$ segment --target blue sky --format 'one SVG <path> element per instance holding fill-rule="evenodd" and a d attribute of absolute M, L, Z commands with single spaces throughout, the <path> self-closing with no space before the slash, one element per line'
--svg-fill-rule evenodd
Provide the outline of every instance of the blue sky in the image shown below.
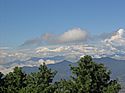
<path fill-rule="evenodd" d="M 78 27 L 86 30 L 90 33 L 95 35 L 98 34 L 105 32 L 105 33 L 114 31 L 120 28 L 125 28 L 125 0 L 0 0 L 0 46 L 14 47 L 18 46 L 28 39 L 31 39 L 39 36 L 45 33 L 50 33 L 59 34 L 63 33 L 69 29 Z"/>

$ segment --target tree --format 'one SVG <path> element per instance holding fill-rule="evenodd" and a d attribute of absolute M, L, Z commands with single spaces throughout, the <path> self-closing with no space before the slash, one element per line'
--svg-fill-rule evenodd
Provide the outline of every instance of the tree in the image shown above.
<path fill-rule="evenodd" d="M 3 75 L 4 77 L 3 73 L 0 72 L 0 86 L 4 85 L 3 84 Z"/>
<path fill-rule="evenodd" d="M 24 87 L 26 87 L 26 74 L 22 72 L 22 69 L 18 67 L 15 67 L 13 72 L 11 72 L 4 77 L 4 86 L 3 84 L 4 88 L 4 92 L 2 93 L 18 93 L 18 91 Z"/>
<path fill-rule="evenodd" d="M 88 56 L 85 56 L 78 61 L 78 66 L 75 67 L 71 66 L 71 70 L 73 74 L 71 77 L 71 79 L 66 81 L 66 80 L 62 82 L 60 82 L 60 86 L 63 86 L 58 88 L 60 89 L 57 90 L 61 91 L 60 93 L 62 93 L 62 91 L 61 90 L 65 91 L 63 92 L 66 93 L 118 93 L 118 92 L 120 89 L 121 88 L 119 83 L 115 80 L 110 80 L 110 76 L 111 72 L 105 68 L 103 64 L 98 64 L 94 62 L 93 61 L 91 57 L 87 55 Z M 56 92 L 58 93 L 60 92 Z"/>
<path fill-rule="evenodd" d="M 63 79 L 58 82 L 53 82 L 53 79 L 56 73 L 56 71 L 53 71 L 46 66 L 45 63 L 39 67 L 39 71 L 34 73 L 28 74 L 23 73 L 21 68 L 17 67 L 14 68 L 14 71 L 6 75 L 3 75 L 0 71 L 0 93 L 118 93 L 121 88 L 120 84 L 116 81 L 118 80 L 111 80 L 110 77 L 111 72 L 105 68 L 103 64 L 98 64 L 93 61 L 91 57 L 87 55 L 82 58 L 77 62 L 79 64 L 76 66 L 71 66 L 72 75 L 70 79 L 68 80 L 63 80 Z"/>
<path fill-rule="evenodd" d="M 40 65 L 39 70 L 38 72 L 32 73 L 27 76 L 27 85 L 28 83 L 27 87 L 26 87 L 19 91 L 23 92 L 22 91 L 24 92 L 22 93 L 53 93 L 54 89 L 52 82 L 54 77 L 56 73 L 56 71 L 53 71 L 46 66 L 45 63 L 42 65 Z"/>
<path fill-rule="evenodd" d="M 0 91 L 3 92 L 4 90 L 3 83 L 4 85 L 4 74 L 0 72 Z"/>

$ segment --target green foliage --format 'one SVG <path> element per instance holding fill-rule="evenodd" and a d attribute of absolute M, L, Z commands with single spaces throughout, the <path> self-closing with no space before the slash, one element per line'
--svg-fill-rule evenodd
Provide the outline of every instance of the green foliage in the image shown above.
<path fill-rule="evenodd" d="M 91 57 L 87 55 L 82 58 L 77 62 L 79 64 L 75 67 L 71 66 L 71 70 L 73 75 L 72 75 L 70 80 L 64 80 L 60 81 L 59 85 L 58 83 L 58 88 L 56 93 L 118 93 L 121 88 L 119 83 L 115 80 L 110 80 L 110 76 L 111 72 L 105 68 L 103 64 L 98 64 L 94 62 L 93 61 Z"/>
<path fill-rule="evenodd" d="M 4 89 L 3 85 L 4 83 L 3 75 L 4 77 L 3 73 L 0 72 L 0 91 L 2 92 Z"/>
<path fill-rule="evenodd" d="M 39 67 L 39 71 L 34 73 L 28 74 L 24 74 L 26 73 L 22 72 L 22 69 L 18 67 L 15 67 L 13 72 L 8 73 L 10 74 L 4 75 L 0 72 L 0 93 L 118 93 L 120 89 L 121 88 L 119 82 L 118 84 L 117 80 L 110 80 L 110 71 L 106 69 L 103 64 L 98 64 L 94 62 L 90 56 L 85 56 L 82 58 L 77 62 L 79 64 L 76 66 L 71 66 L 72 75 L 70 79 L 68 80 L 61 80 L 58 82 L 53 83 L 53 79 L 56 74 L 56 71 L 53 71 L 46 66 L 45 63 Z"/>
<path fill-rule="evenodd" d="M 4 85 L 4 91 L 2 92 L 7 93 L 18 93 L 18 91 L 22 88 L 26 86 L 26 74 L 23 73 L 21 68 L 17 67 L 15 67 L 13 72 L 11 72 L 4 77 L 4 82 L 3 87 Z"/>
<path fill-rule="evenodd" d="M 27 86 L 25 88 L 21 89 L 20 93 L 22 92 L 25 93 L 51 93 L 55 90 L 53 90 L 52 81 L 56 73 L 57 72 L 50 70 L 52 69 L 48 69 L 48 68 L 45 64 L 45 63 L 42 65 L 40 65 L 39 70 L 38 72 L 32 73 L 29 75 L 27 75 Z"/>

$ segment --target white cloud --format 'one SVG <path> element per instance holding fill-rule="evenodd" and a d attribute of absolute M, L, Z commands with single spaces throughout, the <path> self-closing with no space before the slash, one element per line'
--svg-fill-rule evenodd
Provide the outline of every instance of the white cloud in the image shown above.
<path fill-rule="evenodd" d="M 50 50 L 46 47 L 39 47 L 35 49 L 36 51 L 36 53 L 49 52 Z"/>
<path fill-rule="evenodd" d="M 75 29 L 71 29 L 59 35 L 46 34 L 42 36 L 43 40 L 44 40 L 49 44 L 55 44 L 70 43 L 74 43 L 72 42 L 76 43 L 81 42 L 87 41 L 85 40 L 89 37 L 87 37 L 88 35 L 86 31 L 79 28 L 73 28 Z"/>
<path fill-rule="evenodd" d="M 29 66 L 27 67 L 32 67 L 37 66 L 38 67 L 44 63 L 47 64 L 55 64 L 55 61 L 53 60 L 45 60 L 41 59 L 35 62 L 33 61 L 28 61 L 24 62 L 26 61 L 22 62 L 23 61 L 18 62 L 14 63 L 16 62 L 9 64 L 11 65 L 0 65 L 0 72 L 4 73 L 5 74 L 6 74 L 13 71 L 13 70 L 16 66 L 20 67 Z"/>
<path fill-rule="evenodd" d="M 46 44 L 50 45 L 51 44 L 56 44 L 69 43 L 75 42 L 74 43 L 78 42 L 76 43 L 80 42 L 84 42 L 87 38 L 88 35 L 86 31 L 79 28 L 75 28 L 70 30 L 69 30 L 59 35 L 56 35 L 48 33 L 44 34 L 40 37 L 33 39 L 25 41 L 21 46 L 24 46 L 31 45 L 29 46 L 34 45 L 38 45 L 42 44 L 42 45 Z"/>
<path fill-rule="evenodd" d="M 114 33 L 110 36 L 111 37 L 106 39 L 102 42 L 104 42 L 108 45 L 119 46 L 125 46 L 125 30 L 124 29 L 120 29 Z"/>
<path fill-rule="evenodd" d="M 82 30 L 79 28 L 74 28 L 76 29 L 72 29 L 66 32 L 59 36 L 59 42 L 63 43 L 68 42 L 82 41 L 82 43 L 85 39 L 86 41 L 87 36 L 87 32 L 83 30 Z"/>
<path fill-rule="evenodd" d="M 113 33 L 108 35 L 106 39 L 106 33 L 105 38 L 102 39 L 102 37 L 99 42 L 99 43 L 96 42 L 92 44 L 91 43 L 85 44 L 79 43 L 72 43 L 72 42 L 81 42 L 85 41 L 88 37 L 87 36 L 87 32 L 79 28 L 73 29 L 72 29 L 57 36 L 58 35 L 46 34 L 42 35 L 41 39 L 38 39 L 40 43 L 42 39 L 42 42 L 45 42 L 49 44 L 53 44 L 52 46 L 40 47 L 34 49 L 34 48 L 26 50 L 17 50 L 11 51 L 4 49 L 0 49 L 0 65 L 9 63 L 7 62 L 12 62 L 16 60 L 20 60 L 21 62 L 22 63 L 18 63 L 18 62 L 14 64 L 14 63 L 9 65 L 9 68 L 0 67 L 0 70 L 4 72 L 8 72 L 10 70 L 15 66 L 23 67 L 24 66 L 38 66 L 44 62 L 47 64 L 53 64 L 57 62 L 57 61 L 55 57 L 63 56 L 62 57 L 58 62 L 61 60 L 68 60 L 74 62 L 78 60 L 80 56 L 89 55 L 90 55 L 95 58 L 106 57 L 112 57 L 112 55 L 116 56 L 120 58 L 121 57 L 120 53 L 123 55 L 122 57 L 125 57 L 125 30 L 123 29 L 121 29 Z M 50 60 L 43 61 L 45 60 L 42 59 L 38 60 L 37 62 L 31 61 L 26 61 L 32 57 L 39 57 L 37 58 L 51 57 Z M 72 44 L 64 44 L 66 43 L 70 43 L 71 41 Z M 61 44 L 61 46 L 59 45 L 55 45 L 57 44 Z M 55 59 L 51 59 L 53 56 L 54 58 Z M 101 43 L 101 39 L 103 41 Z M 35 42 L 35 40 L 32 41 Z M 37 39 L 36 40 L 37 42 Z"/>
<path fill-rule="evenodd" d="M 69 48 L 70 47 L 62 46 L 58 46 L 60 47 L 53 48 L 41 47 L 39 47 L 35 49 L 36 51 L 36 53 L 40 53 L 51 52 L 64 52 L 68 50 Z"/>
<path fill-rule="evenodd" d="M 67 48 L 69 47 L 64 47 L 60 46 L 62 47 L 58 47 L 49 51 L 53 52 L 64 52 L 69 49 Z"/>

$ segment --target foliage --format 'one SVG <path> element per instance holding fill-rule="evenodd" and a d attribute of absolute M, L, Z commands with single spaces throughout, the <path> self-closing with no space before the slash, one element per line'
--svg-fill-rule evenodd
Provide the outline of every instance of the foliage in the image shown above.
<path fill-rule="evenodd" d="M 18 91 L 22 88 L 26 86 L 26 74 L 23 73 L 21 68 L 17 67 L 15 67 L 13 72 L 11 72 L 4 77 L 3 80 L 4 83 L 2 85 L 3 89 L 2 91 L 1 89 L 2 93 L 18 93 Z"/>
<path fill-rule="evenodd" d="M 56 71 L 53 71 L 46 66 L 45 63 L 39 67 L 39 71 L 34 73 L 28 74 L 24 74 L 26 73 L 22 72 L 22 69 L 18 67 L 15 67 L 13 72 L 8 73 L 10 74 L 4 75 L 0 72 L 0 93 L 118 93 L 120 89 L 121 88 L 119 82 L 118 84 L 117 80 L 111 80 L 110 77 L 111 72 L 105 68 L 103 64 L 98 64 L 94 62 L 93 61 L 91 57 L 87 55 L 82 58 L 77 62 L 79 64 L 76 66 L 71 66 L 72 75 L 70 79 L 68 80 L 63 80 L 63 79 L 57 82 L 53 82 L 53 79 L 56 74 Z"/>

